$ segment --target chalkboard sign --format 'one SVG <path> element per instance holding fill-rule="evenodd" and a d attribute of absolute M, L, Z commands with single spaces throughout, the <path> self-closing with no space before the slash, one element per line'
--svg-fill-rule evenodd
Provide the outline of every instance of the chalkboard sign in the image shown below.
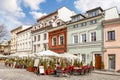
<path fill-rule="evenodd" d="M 39 59 L 37 57 L 34 61 L 34 67 L 38 67 L 39 63 Z"/>

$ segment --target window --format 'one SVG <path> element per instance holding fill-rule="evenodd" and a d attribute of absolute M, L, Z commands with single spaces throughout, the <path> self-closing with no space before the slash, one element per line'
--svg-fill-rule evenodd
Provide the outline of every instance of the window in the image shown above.
<path fill-rule="evenodd" d="M 40 44 L 37 44 L 37 52 L 41 51 L 40 50 Z"/>
<path fill-rule="evenodd" d="M 97 22 L 96 18 L 95 20 L 91 20 L 90 23 L 91 24 L 96 24 Z"/>
<path fill-rule="evenodd" d="M 49 21 L 49 25 L 52 25 L 52 23 L 53 22 Z"/>
<path fill-rule="evenodd" d="M 73 24 L 73 28 L 78 28 L 78 24 L 74 25 Z"/>
<path fill-rule="evenodd" d="M 108 31 L 108 41 L 111 40 L 115 40 L 115 31 Z"/>
<path fill-rule="evenodd" d="M 82 54 L 82 62 L 85 63 L 86 63 L 86 55 L 84 54 Z"/>
<path fill-rule="evenodd" d="M 96 32 L 91 32 L 91 41 L 96 41 Z"/>
<path fill-rule="evenodd" d="M 86 34 L 82 34 L 82 42 L 86 42 Z"/>
<path fill-rule="evenodd" d="M 96 12 L 92 12 L 92 16 L 97 16 L 99 14 Z"/>
<path fill-rule="evenodd" d="M 47 36 L 45 32 L 44 37 L 44 39 L 45 41 Z"/>
<path fill-rule="evenodd" d="M 73 43 L 78 43 L 78 35 L 74 35 L 73 38 Z"/>
<path fill-rule="evenodd" d="M 60 36 L 60 40 L 59 38 L 60 42 L 59 44 L 62 45 L 64 44 L 64 36 L 62 36 L 64 35 Z"/>
<path fill-rule="evenodd" d="M 38 35 L 38 41 L 40 41 L 40 35 Z"/>
<path fill-rule="evenodd" d="M 42 45 L 44 46 L 44 50 L 47 50 L 47 44 L 45 43 Z"/>
<path fill-rule="evenodd" d="M 57 26 L 60 26 L 62 24 L 59 22 L 57 22 Z"/>
<path fill-rule="evenodd" d="M 55 46 L 56 46 L 56 38 L 55 36 L 52 40 L 52 45 Z"/>
<path fill-rule="evenodd" d="M 86 26 L 86 24 L 88 23 L 85 22 L 81 23 L 81 26 Z"/>
<path fill-rule="evenodd" d="M 34 41 L 36 41 L 36 36 L 34 36 Z"/>
<path fill-rule="evenodd" d="M 34 45 L 34 53 L 36 53 L 36 45 Z"/>

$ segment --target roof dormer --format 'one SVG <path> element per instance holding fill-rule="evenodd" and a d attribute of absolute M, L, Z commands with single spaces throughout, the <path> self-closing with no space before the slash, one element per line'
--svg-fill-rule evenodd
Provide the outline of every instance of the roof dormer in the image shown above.
<path fill-rule="evenodd" d="M 98 15 L 103 13 L 103 9 L 100 7 L 99 7 L 86 11 L 86 17 L 91 17 L 98 16 Z"/>
<path fill-rule="evenodd" d="M 71 17 L 72 18 L 72 22 L 74 22 L 82 19 L 86 17 L 85 16 L 81 14 L 78 14 Z"/>

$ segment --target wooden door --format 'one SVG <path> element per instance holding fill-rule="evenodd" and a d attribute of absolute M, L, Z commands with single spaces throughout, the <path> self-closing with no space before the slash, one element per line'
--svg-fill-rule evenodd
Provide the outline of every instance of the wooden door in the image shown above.
<path fill-rule="evenodd" d="M 101 55 L 97 54 L 95 54 L 95 68 L 97 69 L 101 69 L 101 62 L 102 64 L 101 59 Z"/>

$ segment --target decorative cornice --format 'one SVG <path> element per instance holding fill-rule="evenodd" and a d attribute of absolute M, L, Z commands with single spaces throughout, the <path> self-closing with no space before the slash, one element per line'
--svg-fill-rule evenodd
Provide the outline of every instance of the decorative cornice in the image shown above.
<path fill-rule="evenodd" d="M 118 23 L 120 23 L 120 18 L 116 18 L 114 19 L 104 20 L 103 23 L 103 25 L 108 25 Z"/>
<path fill-rule="evenodd" d="M 22 26 L 20 26 L 12 30 L 10 31 L 13 32 L 19 29 L 22 29 Z"/>
<path fill-rule="evenodd" d="M 48 27 L 45 27 L 35 30 L 30 31 L 33 33 L 39 32 L 44 30 L 48 30 L 54 28 L 51 26 L 46 26 Z"/>
<path fill-rule="evenodd" d="M 102 42 L 98 42 L 92 43 L 88 42 L 90 43 L 86 43 L 80 44 L 81 43 L 77 44 L 68 44 L 67 47 L 70 48 L 84 48 L 97 47 L 101 47 L 102 48 L 103 47 Z"/>
<path fill-rule="evenodd" d="M 120 46 L 112 46 L 108 47 L 104 47 L 104 49 L 109 49 L 120 48 Z"/>
<path fill-rule="evenodd" d="M 30 27 L 28 28 L 23 30 L 17 33 L 18 34 L 26 31 L 32 29 L 32 27 Z"/>
<path fill-rule="evenodd" d="M 67 46 L 69 50 L 70 49 L 75 49 L 79 48 L 77 49 L 86 48 L 97 48 L 98 47 L 102 49 L 104 47 L 101 45 L 91 45 L 87 46 L 89 45 L 85 46 L 77 46 L 73 45 L 75 46 Z"/>

